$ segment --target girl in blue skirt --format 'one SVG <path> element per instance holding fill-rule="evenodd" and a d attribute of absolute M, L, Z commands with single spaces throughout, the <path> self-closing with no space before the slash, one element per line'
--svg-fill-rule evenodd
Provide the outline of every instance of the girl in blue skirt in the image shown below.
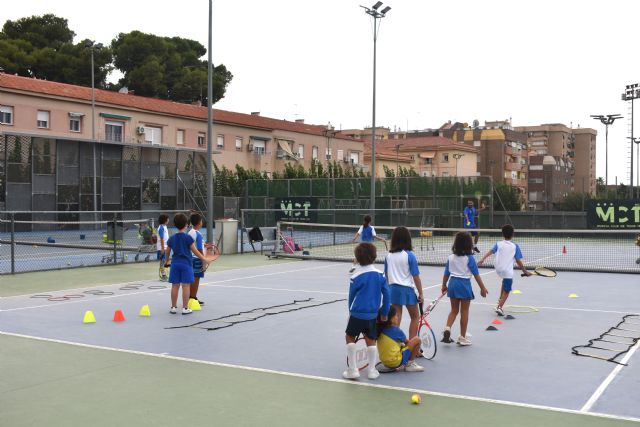
<path fill-rule="evenodd" d="M 472 345 L 470 341 L 466 336 L 470 304 L 474 297 L 470 278 L 474 277 L 480 288 L 481 296 L 485 298 L 488 292 L 482 281 L 473 253 L 473 240 L 469 232 L 458 232 L 455 236 L 452 253 L 448 258 L 445 268 L 442 285 L 442 292 L 446 291 L 451 303 L 451 310 L 448 316 L 447 322 L 442 341 L 448 343 L 452 342 L 451 337 L 451 327 L 460 312 L 460 335 L 457 340 L 458 344 L 462 346 Z"/>

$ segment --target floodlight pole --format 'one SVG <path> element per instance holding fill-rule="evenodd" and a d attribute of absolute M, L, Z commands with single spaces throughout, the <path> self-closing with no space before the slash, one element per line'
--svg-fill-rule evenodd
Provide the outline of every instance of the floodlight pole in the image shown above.
<path fill-rule="evenodd" d="M 387 12 L 391 9 L 389 6 L 385 7 L 381 12 L 377 10 L 382 6 L 382 2 L 378 1 L 370 8 L 364 6 L 360 6 L 365 9 L 365 12 L 373 18 L 373 96 L 372 119 L 372 135 L 371 168 L 371 195 L 370 208 L 372 217 L 375 217 L 375 180 L 376 172 L 375 164 L 376 124 L 376 68 L 377 50 L 378 20 L 384 18 Z"/>
<path fill-rule="evenodd" d="M 97 199 L 97 177 L 96 179 L 97 171 L 96 159 L 97 153 L 97 146 L 95 124 L 95 82 L 94 55 L 94 47 L 92 43 L 91 50 L 91 79 L 92 97 L 91 104 L 92 114 L 91 121 L 92 125 L 93 159 L 93 210 L 98 212 Z M 95 219 L 97 220 L 97 215 Z"/>
<path fill-rule="evenodd" d="M 631 200 L 634 196 L 633 169 L 633 157 L 634 135 L 634 101 L 636 98 L 640 98 L 640 84 L 637 83 L 633 84 L 627 85 L 625 91 L 622 95 L 622 100 L 631 102 L 631 112 L 630 149 L 630 183 L 629 194 Z"/>
<path fill-rule="evenodd" d="M 213 211 L 214 207 L 213 198 L 213 166 L 212 162 L 213 150 L 213 146 L 212 127 L 213 123 L 212 111 L 213 85 L 212 76 L 213 72 L 212 57 L 212 18 L 213 0 L 209 0 L 209 12 L 208 35 L 208 81 L 207 104 L 207 135 L 208 139 L 207 144 L 207 210 L 206 219 L 207 225 L 206 238 L 208 243 L 213 243 Z"/>
<path fill-rule="evenodd" d="M 622 118 L 622 116 L 618 114 L 610 114 L 608 115 L 591 115 L 592 119 L 598 120 L 605 125 L 605 186 L 608 187 L 608 127 L 613 124 L 616 119 Z"/>

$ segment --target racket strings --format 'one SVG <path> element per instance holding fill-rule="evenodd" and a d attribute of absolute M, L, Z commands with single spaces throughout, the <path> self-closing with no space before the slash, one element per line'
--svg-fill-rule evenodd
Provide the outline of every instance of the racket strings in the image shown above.
<path fill-rule="evenodd" d="M 589 340 L 587 344 L 572 347 L 572 354 L 584 357 L 589 357 L 614 363 L 627 366 L 626 364 L 619 361 L 617 359 L 630 351 L 640 340 L 640 331 L 636 330 L 631 330 L 621 327 L 631 324 L 636 324 L 636 322 L 628 321 L 640 319 L 640 315 L 625 315 L 619 323 L 601 334 L 600 336 Z M 622 348 L 610 348 L 614 346 L 603 346 L 603 343 L 619 345 Z M 617 333 L 619 331 L 632 332 L 637 332 L 633 335 Z M 597 352 L 595 353 L 588 351 L 592 349 L 599 350 L 605 354 L 603 355 Z M 615 354 L 607 357 L 612 351 Z"/>

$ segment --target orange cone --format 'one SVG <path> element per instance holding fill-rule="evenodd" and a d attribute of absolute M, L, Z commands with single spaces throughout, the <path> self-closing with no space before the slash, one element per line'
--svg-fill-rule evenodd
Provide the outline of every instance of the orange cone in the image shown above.
<path fill-rule="evenodd" d="M 567 254 L 567 252 L 566 245 L 563 245 L 562 254 Z"/>
<path fill-rule="evenodd" d="M 113 321 L 116 322 L 120 322 L 125 321 L 125 318 L 123 314 L 122 310 L 116 310 L 114 314 Z"/>
<path fill-rule="evenodd" d="M 499 325 L 503 323 L 502 321 L 498 319 L 494 319 L 491 323 L 494 325 Z"/>

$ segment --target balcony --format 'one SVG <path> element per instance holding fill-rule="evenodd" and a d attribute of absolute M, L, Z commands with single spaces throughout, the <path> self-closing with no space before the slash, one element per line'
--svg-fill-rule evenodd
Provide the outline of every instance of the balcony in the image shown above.
<path fill-rule="evenodd" d="M 505 164 L 505 169 L 511 171 L 522 171 L 525 165 L 523 165 L 519 163 L 512 162 L 508 162 L 506 163 Z"/>
<path fill-rule="evenodd" d="M 528 184 L 526 179 L 521 179 L 505 178 L 505 184 L 506 184 L 519 187 L 527 187 L 527 183 Z"/>
<path fill-rule="evenodd" d="M 521 156 L 523 152 L 523 150 L 520 150 L 516 148 L 509 146 L 505 146 L 505 151 L 504 151 L 506 155 L 517 156 Z"/>

